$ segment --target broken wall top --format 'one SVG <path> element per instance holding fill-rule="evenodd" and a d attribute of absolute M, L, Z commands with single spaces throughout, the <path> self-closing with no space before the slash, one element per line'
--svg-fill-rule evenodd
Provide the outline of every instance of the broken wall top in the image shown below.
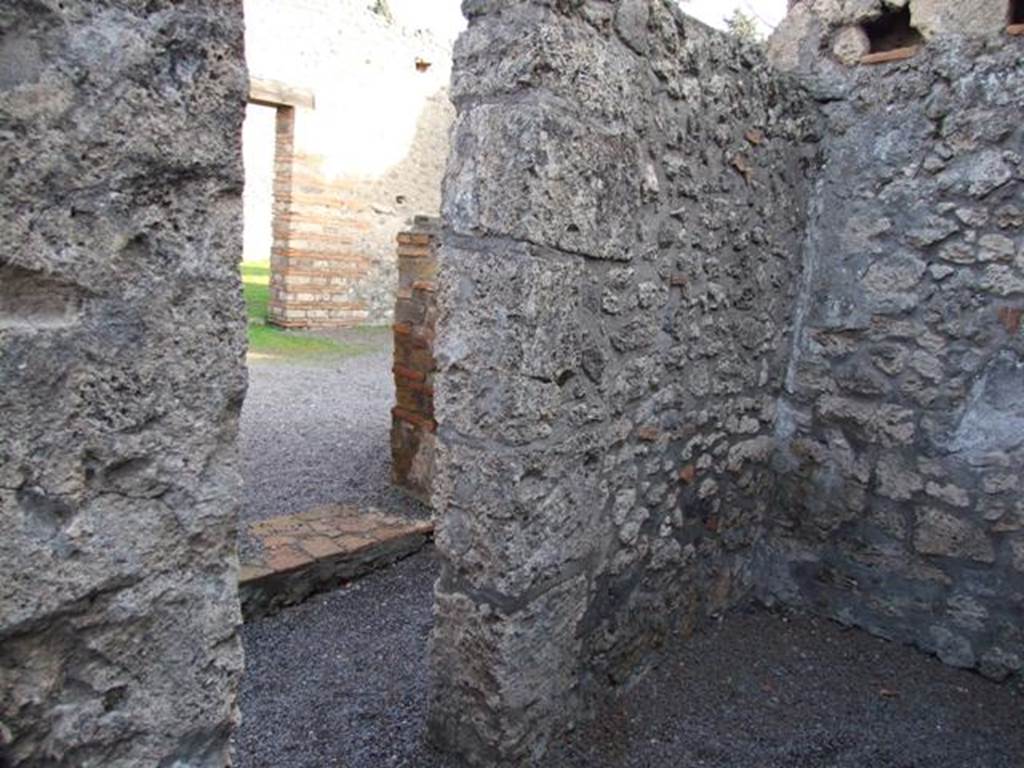
<path fill-rule="evenodd" d="M 784 70 L 813 74 L 817 80 L 841 78 L 847 68 L 872 59 L 864 59 L 878 52 L 876 42 L 871 39 L 872 26 L 904 14 L 918 40 L 883 41 L 883 48 L 945 45 L 952 38 L 998 37 L 1004 34 L 1012 20 L 1009 0 L 830 0 L 802 0 L 790 4 L 789 14 L 778 26 L 768 42 L 768 54 L 773 64 Z"/>

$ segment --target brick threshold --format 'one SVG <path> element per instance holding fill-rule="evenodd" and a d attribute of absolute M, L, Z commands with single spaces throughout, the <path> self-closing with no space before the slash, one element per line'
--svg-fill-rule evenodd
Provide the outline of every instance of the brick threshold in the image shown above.
<path fill-rule="evenodd" d="M 341 505 L 328 505 L 298 514 L 269 519 L 249 525 L 249 533 L 263 545 L 262 555 L 242 562 L 239 580 L 239 587 L 243 617 L 247 621 L 273 614 L 282 608 L 299 603 L 316 594 L 335 589 L 352 580 L 388 566 L 419 551 L 432 539 L 433 521 L 415 520 L 385 514 L 375 509 L 362 509 Z"/>

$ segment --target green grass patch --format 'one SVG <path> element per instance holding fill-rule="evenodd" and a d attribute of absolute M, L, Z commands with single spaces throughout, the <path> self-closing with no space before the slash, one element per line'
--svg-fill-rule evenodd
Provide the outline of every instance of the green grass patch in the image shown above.
<path fill-rule="evenodd" d="M 261 324 L 266 322 L 268 311 L 270 292 L 269 287 L 270 271 L 269 262 L 244 262 L 241 266 L 241 271 L 244 289 L 245 302 L 250 325 L 255 322 Z"/>
<path fill-rule="evenodd" d="M 330 336 L 308 332 L 281 329 L 267 324 L 270 292 L 269 288 L 270 274 L 269 262 L 242 262 L 241 270 L 248 321 L 249 356 L 251 360 L 266 361 L 329 360 L 362 354 L 383 348 L 390 335 L 390 329 L 382 327 L 366 327 L 349 329 Z"/>
<path fill-rule="evenodd" d="M 279 360 L 331 356 L 343 357 L 365 351 L 354 349 L 328 338 L 307 335 L 297 331 L 288 331 L 268 325 L 259 325 L 250 323 L 248 331 L 249 345 L 249 355 L 256 359 L 272 359 Z"/>

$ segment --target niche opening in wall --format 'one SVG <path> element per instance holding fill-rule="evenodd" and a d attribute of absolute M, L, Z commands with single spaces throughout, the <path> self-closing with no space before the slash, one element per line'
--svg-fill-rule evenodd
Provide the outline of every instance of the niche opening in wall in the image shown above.
<path fill-rule="evenodd" d="M 922 35 L 912 24 L 911 14 L 909 5 L 901 9 L 888 11 L 876 18 L 865 22 L 862 26 L 870 45 L 869 53 L 863 59 L 863 63 L 878 63 L 911 57 L 924 42 Z"/>
<path fill-rule="evenodd" d="M 1024 0 L 1009 0 L 1008 23 L 1012 31 L 1016 34 L 1020 34 L 1024 33 Z"/>

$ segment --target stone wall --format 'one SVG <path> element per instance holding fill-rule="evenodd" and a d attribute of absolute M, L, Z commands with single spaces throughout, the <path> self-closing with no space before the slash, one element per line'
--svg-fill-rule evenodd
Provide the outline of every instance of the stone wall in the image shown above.
<path fill-rule="evenodd" d="M 439 424 L 434 504 L 441 517 L 437 543 L 445 564 L 437 589 L 432 734 L 480 765 L 520 765 L 541 753 L 550 735 L 573 720 L 592 693 L 628 679 L 666 639 L 749 594 L 751 553 L 762 534 L 773 487 L 770 465 L 775 402 L 781 390 L 798 285 L 812 132 L 798 89 L 771 73 L 758 53 L 709 30 L 660 0 L 621 2 L 467 2 L 470 28 L 457 44 L 453 91 L 458 114 L 444 197 L 435 403 Z"/>
<path fill-rule="evenodd" d="M 871 50 L 870 42 L 864 28 L 865 23 L 897 11 L 908 11 L 911 24 L 921 37 L 922 42 L 970 36 L 997 36 L 1005 33 L 1010 15 L 1010 0 L 888 0 L 791 0 L 789 14 L 773 33 L 770 43 L 772 63 L 785 70 L 801 69 L 809 73 L 813 61 L 816 66 L 816 78 L 826 74 L 842 75 L 839 65 L 853 63 Z"/>
<path fill-rule="evenodd" d="M 1024 509 L 1021 499 L 1024 453 L 1024 127 L 1024 41 L 1004 35 L 1006 3 L 910 3 L 916 20 L 956 18 L 956 25 L 928 32 L 936 38 L 908 61 L 876 67 L 846 66 L 824 43 L 882 9 L 860 2 L 861 15 L 792 15 L 772 44 L 776 62 L 794 68 L 820 100 L 825 121 L 824 160 L 811 216 L 797 340 L 778 425 L 780 488 L 763 585 L 770 599 L 803 604 L 845 622 L 937 653 L 946 663 L 976 668 L 998 679 L 1024 666 Z M 794 26 L 816 30 L 809 41 L 793 48 Z M 985 33 L 980 38 L 957 35 L 960 29 Z"/>
<path fill-rule="evenodd" d="M 790 76 L 767 69 L 760 54 L 688 20 L 663 0 L 465 0 L 471 26 L 458 45 L 452 91 L 459 112 L 444 198 L 434 375 L 437 466 L 432 498 L 440 516 L 431 734 L 478 765 L 526 765 L 600 693 L 627 682 L 666 641 L 748 596 L 804 606 L 1000 678 L 1022 668 L 1024 595 L 1024 330 L 1024 41 L 1003 35 L 999 4 L 908 0 L 924 46 L 900 62 L 865 68 L 860 24 L 881 12 L 881 3 L 803 0 L 772 42 L 773 58 Z M 244 314 L 236 265 L 241 242 L 242 17 L 238 5 L 181 0 L 147 3 L 14 0 L 0 10 L 0 157 L 6 172 L 0 265 L 0 705 L 0 760 L 19 765 L 225 765 L 240 666 L 235 531 L 239 486 L 234 444 L 244 381 Z M 323 13 L 321 0 L 296 1 L 296 12 Z M 295 72 L 260 73 L 302 86 Z"/>
<path fill-rule="evenodd" d="M 270 320 L 288 328 L 387 322 L 393 313 L 397 278 L 394 238 L 414 214 L 437 215 L 440 203 L 440 189 L 453 115 L 447 92 L 451 58 L 450 30 L 438 32 L 407 26 L 398 14 L 393 18 L 371 11 L 368 0 L 246 0 L 246 46 L 250 75 L 313 91 L 315 109 L 295 108 L 285 148 L 280 145 L 282 122 L 278 119 L 278 164 L 288 163 L 287 188 L 275 190 L 273 235 L 262 221 L 250 221 L 246 258 L 269 257 L 273 243 Z M 270 164 L 264 156 L 274 150 L 268 126 L 259 127 L 261 107 L 253 107 L 245 152 L 251 172 L 247 178 L 248 217 L 269 216 Z"/>
<path fill-rule="evenodd" d="M 392 411 L 392 480 L 397 486 L 421 501 L 429 504 L 433 482 L 436 427 L 433 390 L 436 366 L 433 353 L 437 316 L 437 280 L 439 236 L 439 220 L 420 217 L 416 219 L 411 229 L 398 235 L 399 282 L 395 309 L 393 370 L 397 402 Z"/>
<path fill-rule="evenodd" d="M 5 175 L 0 218 L 0 645 L 0 763 L 30 766 L 224 766 L 241 666 L 235 537 L 239 482 L 234 449 L 237 419 L 244 390 L 244 317 L 238 273 L 242 183 L 240 136 L 245 87 L 241 6 L 200 0 L 156 0 L 146 3 L 14 0 L 0 6 L 0 159 Z"/>

